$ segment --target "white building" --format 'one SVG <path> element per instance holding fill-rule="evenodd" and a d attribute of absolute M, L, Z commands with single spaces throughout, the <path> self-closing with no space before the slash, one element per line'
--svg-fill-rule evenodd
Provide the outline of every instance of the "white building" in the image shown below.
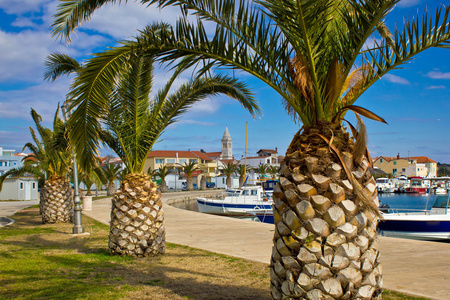
<path fill-rule="evenodd" d="M 15 155 L 15 150 L 7 150 L 0 147 L 0 176 L 4 174 L 7 171 L 14 168 L 19 168 L 22 164 L 22 158 L 27 155 L 22 153 L 16 154 Z"/>
<path fill-rule="evenodd" d="M 280 165 L 278 159 L 278 155 L 277 148 L 274 149 L 276 150 L 268 149 L 261 149 L 257 152 L 258 156 L 252 157 L 247 157 L 247 165 L 248 165 L 255 168 L 261 165 L 266 164 L 273 166 L 279 167 Z M 244 162 L 241 158 L 241 163 L 245 163 Z"/>
<path fill-rule="evenodd" d="M 15 177 L 13 178 L 6 178 L 3 184 L 2 190 L 0 193 L 0 200 L 39 200 L 38 181 L 33 177 Z"/>

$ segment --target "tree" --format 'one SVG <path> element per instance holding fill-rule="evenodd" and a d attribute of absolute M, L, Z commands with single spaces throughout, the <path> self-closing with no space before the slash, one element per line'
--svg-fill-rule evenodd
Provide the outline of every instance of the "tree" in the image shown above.
<path fill-rule="evenodd" d="M 44 183 L 40 190 L 40 209 L 43 223 L 55 223 L 68 222 L 72 221 L 73 217 L 72 189 L 67 176 L 70 168 L 71 156 L 71 151 L 66 136 L 66 132 L 65 125 L 59 117 L 59 106 L 53 121 L 53 130 L 43 126 L 41 117 L 35 110 L 31 108 L 31 115 L 36 127 L 37 131 L 30 127 L 30 132 L 34 143 L 26 143 L 22 150 L 28 149 L 32 152 L 23 159 L 25 164 L 20 168 L 11 169 L 0 177 L 0 192 L 4 181 L 9 176 L 20 176 L 28 173 L 44 181 Z"/>
<path fill-rule="evenodd" d="M 231 177 L 236 171 L 236 165 L 232 162 L 234 161 L 228 161 L 225 166 L 224 166 L 220 169 L 226 176 L 226 182 L 227 188 L 231 188 L 232 186 L 232 181 Z"/>
<path fill-rule="evenodd" d="M 188 191 L 192 191 L 194 189 L 193 186 L 193 180 L 192 178 L 193 172 L 199 170 L 199 168 L 196 161 L 188 161 L 190 162 L 186 162 L 182 165 L 181 166 L 182 171 L 186 174 L 187 178 L 186 183 L 186 188 Z"/>
<path fill-rule="evenodd" d="M 242 70 L 260 79 L 280 95 L 290 116 L 304 125 L 293 138 L 280 169 L 279 185 L 274 190 L 274 216 L 277 221 L 271 263 L 271 291 L 273 298 L 323 297 L 376 298 L 381 292 L 382 275 L 375 241 L 378 211 L 376 189 L 369 171 L 372 163 L 366 144 L 367 134 L 360 115 L 383 122 L 382 117 L 354 104 L 365 91 L 391 70 L 399 68 L 418 54 L 431 47 L 449 48 L 450 36 L 449 15 L 450 7 L 439 6 L 433 16 L 427 13 L 403 24 L 403 28 L 391 34 L 384 20 L 398 2 L 397 0 L 372 0 L 358 1 L 336 0 L 259 0 L 254 3 L 225 0 L 141 0 L 143 4 L 179 5 L 185 14 L 192 12 L 197 18 L 194 24 L 187 18 L 180 18 L 175 28 L 160 25 L 161 31 L 146 31 L 146 38 L 111 51 L 108 60 L 112 66 L 114 59 L 130 51 L 141 51 L 154 54 L 166 62 L 186 57 L 191 64 L 205 62 L 199 72 L 208 72 L 212 67 L 227 66 Z M 54 33 L 70 38 L 70 34 L 81 21 L 88 19 L 97 8 L 112 1 L 85 1 L 91 3 L 80 8 L 76 3 L 60 6 L 54 26 Z M 345 115 L 349 110 L 356 113 L 358 128 L 347 122 L 351 135 L 343 125 Z M 212 35 L 206 32 L 203 21 L 212 21 L 218 25 Z M 352 267 L 361 263 L 362 257 L 364 270 Z M 102 68 L 108 64 L 104 59 Z"/>
<path fill-rule="evenodd" d="M 114 181 L 118 179 L 121 171 L 121 165 L 109 164 L 108 165 L 103 167 L 102 169 L 104 178 L 105 178 L 107 186 L 107 194 L 108 196 L 112 196 L 114 195 L 116 191 L 116 187 Z"/>
<path fill-rule="evenodd" d="M 259 174 L 259 179 L 264 179 L 265 174 L 268 173 L 268 164 L 261 164 L 257 166 L 259 167 L 254 167 L 253 170 L 255 173 Z"/>
<path fill-rule="evenodd" d="M 267 169 L 267 174 L 268 172 L 271 176 L 272 174 L 272 180 L 276 180 L 276 177 L 279 173 L 279 169 L 278 167 L 273 165 L 269 165 Z"/>
<path fill-rule="evenodd" d="M 246 178 L 245 179 L 246 174 L 250 169 L 250 167 L 248 165 L 240 164 L 238 166 L 237 164 L 235 171 L 239 176 L 239 187 L 241 187 L 244 185 Z"/>
<path fill-rule="evenodd" d="M 165 179 L 168 175 L 172 174 L 172 170 L 167 167 L 168 166 L 163 165 L 158 168 L 155 173 L 155 176 L 157 176 L 161 179 L 160 190 L 162 192 L 166 192 L 167 190 L 167 184 L 165 180 Z"/>
<path fill-rule="evenodd" d="M 151 56 L 134 53 L 122 58 L 122 63 L 114 72 L 109 74 L 109 79 L 94 83 L 94 88 L 87 94 L 75 87 L 69 92 L 70 106 L 75 109 L 68 122 L 71 127 L 70 136 L 73 141 L 79 162 L 83 169 L 90 169 L 95 163 L 95 157 L 99 140 L 106 144 L 120 157 L 128 172 L 113 199 L 110 228 L 109 249 L 112 254 L 135 256 L 156 255 L 165 251 L 165 233 L 163 223 L 164 218 L 160 193 L 149 175 L 142 171 L 149 153 L 167 126 L 177 121 L 180 116 L 196 102 L 210 96 L 224 94 L 239 101 L 253 112 L 259 110 L 252 96 L 240 82 L 226 76 L 205 76 L 194 78 L 180 86 L 176 91 L 169 93 L 175 80 L 183 69 L 178 67 L 168 82 L 154 97 L 150 98 L 153 85 L 153 66 L 154 60 Z M 86 71 L 93 67 L 89 60 L 77 73 L 73 85 L 90 85 L 92 78 L 87 75 Z M 60 61 L 69 60 L 66 56 Z"/>

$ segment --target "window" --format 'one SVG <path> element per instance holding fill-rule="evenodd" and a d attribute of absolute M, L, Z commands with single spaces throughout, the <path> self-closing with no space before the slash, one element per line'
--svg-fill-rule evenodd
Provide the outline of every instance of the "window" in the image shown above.
<path fill-rule="evenodd" d="M 396 174 L 397 173 L 397 169 L 393 169 L 393 174 Z"/>
<path fill-rule="evenodd" d="M 179 164 L 183 164 L 187 163 L 187 159 L 179 159 Z"/>
<path fill-rule="evenodd" d="M 404 168 L 402 168 L 402 172 L 405 172 L 407 170 Z"/>
<path fill-rule="evenodd" d="M 397 165 L 397 162 L 395 161 L 392 163 L 395 165 Z"/>
<path fill-rule="evenodd" d="M 243 190 L 242 195 L 249 195 L 249 190 Z"/>
<path fill-rule="evenodd" d="M 175 163 L 175 159 L 167 159 L 166 162 L 169 163 Z"/>
<path fill-rule="evenodd" d="M 23 190 L 24 189 L 24 185 L 23 182 L 20 182 L 20 190 Z"/>
<path fill-rule="evenodd" d="M 257 195 L 257 190 L 251 190 L 251 195 Z"/>
<path fill-rule="evenodd" d="M 36 184 L 34 181 L 32 184 L 32 189 L 35 190 L 36 188 Z"/>
<path fill-rule="evenodd" d="M 0 162 L 0 168 L 2 166 L 3 162 Z"/>
<path fill-rule="evenodd" d="M 380 163 L 383 163 L 383 160 L 384 159 L 380 158 Z"/>
<path fill-rule="evenodd" d="M 193 162 L 198 163 L 198 160 L 196 159 L 189 159 L 189 162 L 192 163 Z"/>
<path fill-rule="evenodd" d="M 155 159 L 155 163 L 158 164 L 164 164 L 165 160 L 166 159 Z"/>

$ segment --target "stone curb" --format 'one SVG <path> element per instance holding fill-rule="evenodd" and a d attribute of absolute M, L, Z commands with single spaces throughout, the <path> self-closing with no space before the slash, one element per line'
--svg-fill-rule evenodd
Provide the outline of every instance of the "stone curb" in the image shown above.
<path fill-rule="evenodd" d="M 0 217 L 0 228 L 5 227 L 11 225 L 16 221 L 12 219 L 7 217 Z"/>

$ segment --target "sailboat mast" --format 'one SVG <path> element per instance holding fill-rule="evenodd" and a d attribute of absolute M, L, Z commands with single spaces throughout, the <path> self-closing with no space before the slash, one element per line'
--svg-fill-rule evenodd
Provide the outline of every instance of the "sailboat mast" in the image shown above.
<path fill-rule="evenodd" d="M 246 177 L 246 173 L 247 159 L 247 142 L 248 126 L 248 122 L 246 122 L 246 130 L 245 147 L 245 151 L 244 168 L 244 181 Z"/>

